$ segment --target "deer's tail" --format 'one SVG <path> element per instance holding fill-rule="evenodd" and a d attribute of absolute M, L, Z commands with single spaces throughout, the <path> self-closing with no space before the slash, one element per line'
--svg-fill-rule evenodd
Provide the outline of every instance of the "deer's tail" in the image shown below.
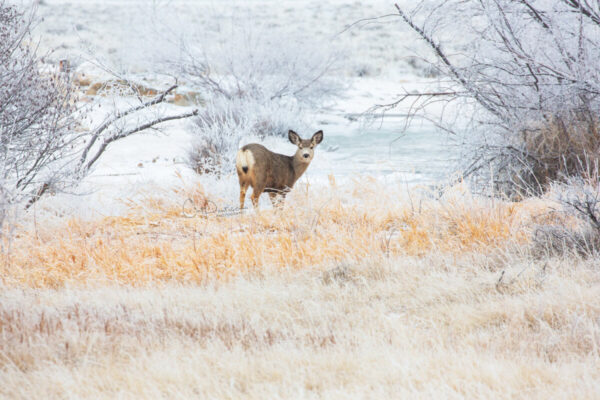
<path fill-rule="evenodd" d="M 236 166 L 238 173 L 242 173 L 246 174 L 254 165 L 255 160 L 251 151 L 247 149 L 240 149 L 237 154 L 236 159 Z"/>

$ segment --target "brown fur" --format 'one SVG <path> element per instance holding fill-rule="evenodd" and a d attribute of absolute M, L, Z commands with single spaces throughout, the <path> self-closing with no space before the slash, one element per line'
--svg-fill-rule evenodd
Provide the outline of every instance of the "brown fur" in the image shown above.
<path fill-rule="evenodd" d="M 260 195 L 264 192 L 268 192 L 273 205 L 281 204 L 289 191 L 306 170 L 314 155 L 314 148 L 322 141 L 323 131 L 317 131 L 310 140 L 303 140 L 294 131 L 289 131 L 288 137 L 290 141 L 299 147 L 294 156 L 289 156 L 272 152 L 263 146 L 255 143 L 246 145 L 239 150 L 236 160 L 236 166 L 240 187 L 240 208 L 243 209 L 247 189 L 250 185 L 253 189 L 252 202 L 257 209 Z M 246 166 L 247 172 L 243 172 Z"/>

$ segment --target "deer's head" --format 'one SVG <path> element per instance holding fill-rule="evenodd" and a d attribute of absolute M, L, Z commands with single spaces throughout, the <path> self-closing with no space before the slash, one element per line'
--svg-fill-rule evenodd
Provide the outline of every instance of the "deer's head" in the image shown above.
<path fill-rule="evenodd" d="M 299 162 L 306 163 L 310 163 L 314 155 L 314 149 L 323 139 L 323 133 L 322 129 L 317 132 L 309 139 L 302 139 L 297 133 L 292 130 L 288 131 L 288 137 L 291 143 L 295 144 L 298 148 L 295 154 L 295 159 Z"/>

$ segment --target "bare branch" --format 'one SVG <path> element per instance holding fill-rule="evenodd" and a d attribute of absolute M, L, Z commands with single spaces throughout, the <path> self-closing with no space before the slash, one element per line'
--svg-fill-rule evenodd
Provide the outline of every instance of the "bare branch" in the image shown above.
<path fill-rule="evenodd" d="M 546 189 L 551 182 L 579 175 L 579 160 L 600 161 L 600 119 L 597 112 L 600 106 L 600 4 L 586 0 L 561 0 L 557 3 L 528 0 L 480 0 L 474 1 L 418 1 L 410 13 L 395 5 L 402 20 L 425 42 L 435 55 L 437 63 L 452 81 L 446 86 L 452 90 L 439 89 L 443 96 L 433 96 L 429 89 L 421 93 L 401 94 L 395 102 L 375 105 L 385 111 L 405 103 L 410 115 L 427 113 L 428 106 L 437 101 L 460 101 L 470 107 L 457 109 L 464 121 L 464 139 L 467 170 L 470 175 L 476 170 L 483 181 L 489 182 L 491 178 L 509 191 L 519 186 L 536 194 Z M 433 37 L 456 38 L 460 53 L 451 54 L 442 48 L 451 48 L 449 41 L 439 42 Z M 485 174 L 492 164 L 494 177 Z"/>
<path fill-rule="evenodd" d="M 484 99 L 480 92 L 476 91 L 466 79 L 450 61 L 444 52 L 442 51 L 441 46 L 425 33 L 423 29 L 414 24 L 412 20 L 407 16 L 397 4 L 395 4 L 396 9 L 401 17 L 414 31 L 418 33 L 421 38 L 426 41 L 440 59 L 448 68 L 451 74 L 466 90 L 470 92 L 472 96 L 476 98 L 480 103 L 484 107 L 490 112 L 500 118 L 502 118 L 501 114 L 493 107 L 491 107 L 488 101 Z"/>
<path fill-rule="evenodd" d="M 597 25 L 600 25 L 600 16 L 596 13 L 589 7 L 584 6 L 579 0 L 562 0 L 562 2 L 573 8 L 577 10 L 582 14 L 587 17 Z"/>
<path fill-rule="evenodd" d="M 129 130 L 121 132 L 105 139 L 94 155 L 87 162 L 85 167 L 88 171 L 104 152 L 109 144 L 142 131 L 153 127 L 156 125 L 169 121 L 187 118 L 198 115 L 198 110 L 194 110 L 194 111 L 187 113 L 171 116 L 158 118 L 145 123 Z"/>
<path fill-rule="evenodd" d="M 109 118 L 102 124 L 91 132 L 91 138 L 83 152 L 80 159 L 80 164 L 83 165 L 87 158 L 89 152 L 101 134 L 103 132 L 111 126 L 117 121 L 136 112 L 140 111 L 161 103 L 166 99 L 166 96 L 176 89 L 179 85 L 174 84 L 159 95 L 152 99 L 139 105 L 122 112 L 118 112 L 110 118 Z"/>

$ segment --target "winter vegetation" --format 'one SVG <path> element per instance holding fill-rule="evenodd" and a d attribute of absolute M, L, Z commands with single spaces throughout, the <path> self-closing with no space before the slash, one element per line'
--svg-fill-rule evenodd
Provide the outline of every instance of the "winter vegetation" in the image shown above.
<path fill-rule="evenodd" d="M 74 131 L 77 121 L 75 115 L 75 95 L 65 74 L 42 72 L 40 57 L 36 55 L 34 47 L 25 45 L 25 41 L 31 41 L 30 32 L 33 17 L 28 13 L 7 5 L 3 2 L 0 6 L 0 80 L 2 87 L 0 94 L 0 108 L 2 184 L 0 189 L 2 222 L 10 205 L 21 201 L 25 198 L 35 196 L 42 188 L 45 182 L 62 181 L 71 174 L 67 165 L 73 157 L 73 143 L 78 140 L 78 136 Z"/>
<path fill-rule="evenodd" d="M 242 17 L 234 13 L 234 21 L 220 28 L 230 33 L 218 46 L 208 46 L 201 40 L 204 30 L 188 32 L 180 40 L 181 52 L 177 55 L 176 62 L 166 62 L 166 68 L 179 72 L 182 78 L 201 91 L 206 104 L 203 110 L 195 119 L 194 133 L 197 137 L 189 155 L 192 167 L 198 172 L 222 173 L 230 170 L 234 160 L 232 156 L 237 150 L 242 138 L 252 136 L 263 139 L 267 136 L 286 136 L 290 126 L 308 127 L 304 115 L 308 107 L 321 105 L 340 91 L 342 84 L 333 74 L 340 52 L 323 43 L 324 39 L 309 35 L 302 37 L 288 34 L 283 28 L 257 28 L 249 21 L 239 23 Z"/>
<path fill-rule="evenodd" d="M 582 175 L 593 179 L 598 166 L 600 81 L 600 5 L 596 2 L 571 0 L 551 1 L 494 1 L 473 2 L 453 1 L 419 1 L 412 7 L 397 7 L 400 17 L 430 49 L 434 56 L 434 65 L 449 81 L 446 90 L 420 96 L 412 92 L 402 101 L 417 97 L 417 109 L 442 96 L 450 102 L 460 102 L 464 114 L 471 124 L 470 129 L 458 134 L 464 137 L 471 160 L 465 175 L 480 173 L 489 182 L 489 170 L 494 171 L 493 183 L 507 194 L 538 194 L 546 190 L 551 183 Z M 451 44 L 461 50 L 448 54 L 446 44 Z M 451 33 L 461 31 L 462 38 L 457 44 Z"/>
<path fill-rule="evenodd" d="M 145 101 L 138 95 L 139 103 L 123 110 L 116 109 L 108 114 L 99 126 L 88 129 L 83 124 L 94 105 L 79 105 L 75 86 L 68 68 L 68 62 L 64 60 L 63 70 L 43 70 L 43 60 L 32 43 L 31 33 L 34 7 L 30 12 L 24 11 L 3 1 L 0 5 L 0 57 L 2 88 L 0 99 L 2 105 L 0 109 L 1 145 L 3 176 L 0 191 L 0 229 L 7 215 L 24 205 L 26 209 L 46 194 L 70 187 L 78 183 L 89 171 L 111 143 L 170 120 L 195 116 L 197 112 L 165 116 L 160 113 L 140 118 L 140 112 L 148 110 L 165 101 L 167 95 L 178 86 L 173 86 L 151 100 Z M 106 87 L 106 91 L 137 90 L 129 81 L 121 81 L 119 86 Z M 126 119 L 130 116 L 138 117 L 132 122 Z"/>
<path fill-rule="evenodd" d="M 0 149 L 1 153 L 0 398 L 17 398 L 595 398 L 600 391 L 600 290 L 597 259 L 600 248 L 600 188 L 598 174 L 598 124 L 600 8 L 586 0 L 375 1 L 368 6 L 350 1 L 128 1 L 116 6 L 103 1 L 71 2 L 48 0 L 31 5 L 0 0 Z M 257 209 L 239 209 L 235 158 L 238 147 L 254 141 L 288 155 L 294 151 L 286 138 L 291 128 L 305 137 L 322 128 L 324 135 L 310 166 L 279 208 L 271 206 L 266 195 Z M 459 165 L 442 159 L 447 176 L 427 175 L 433 168 L 435 143 L 422 130 L 448 138 Z M 385 151 L 375 145 L 378 125 L 391 132 Z M 405 170 L 388 161 L 404 145 Z M 407 176 L 440 178 L 416 183 Z"/>

